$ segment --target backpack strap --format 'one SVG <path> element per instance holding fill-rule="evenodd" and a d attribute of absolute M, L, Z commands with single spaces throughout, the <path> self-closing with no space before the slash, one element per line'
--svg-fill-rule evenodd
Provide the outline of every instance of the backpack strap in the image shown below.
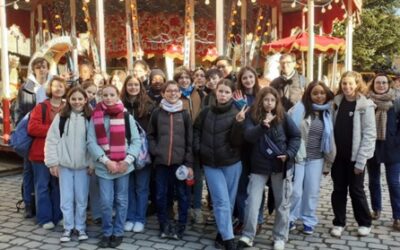
<path fill-rule="evenodd" d="M 62 138 L 63 132 L 64 134 L 64 129 L 67 118 L 67 117 L 60 116 L 59 125 L 60 138 Z"/>
<path fill-rule="evenodd" d="M 127 112 L 124 112 L 125 128 L 125 135 L 128 143 L 128 147 L 131 143 L 131 139 L 132 135 L 131 134 L 130 123 L 130 119 L 129 115 L 131 115 Z"/>
<path fill-rule="evenodd" d="M 42 108 L 42 124 L 44 124 L 46 120 L 47 106 L 43 101 L 41 104 L 40 102 L 40 104 Z"/>

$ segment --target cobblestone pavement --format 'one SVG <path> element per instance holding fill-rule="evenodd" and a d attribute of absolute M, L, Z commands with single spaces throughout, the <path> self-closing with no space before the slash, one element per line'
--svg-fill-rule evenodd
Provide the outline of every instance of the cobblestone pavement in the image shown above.
<path fill-rule="evenodd" d="M 299 231 L 295 231 L 290 234 L 286 249 L 353 249 L 400 249 L 400 232 L 394 232 L 392 228 L 391 211 L 386 187 L 384 190 L 384 209 L 380 221 L 374 221 L 372 231 L 369 237 L 359 238 L 356 233 L 357 226 L 353 218 L 349 218 L 346 230 L 341 238 L 332 238 L 329 233 L 333 216 L 330 203 L 330 196 L 332 184 L 330 177 L 324 177 L 321 186 L 321 199 L 318 214 L 320 222 L 312 236 L 305 236 Z M 20 175 L 0 178 L 0 249 L 47 249 L 51 250 L 62 249 L 97 249 L 97 243 L 101 235 L 99 227 L 94 225 L 89 222 L 88 227 L 89 240 L 79 243 L 75 238 L 72 242 L 60 244 L 59 239 L 62 229 L 59 225 L 53 231 L 47 231 L 36 225 L 33 219 L 25 220 L 21 212 L 17 214 L 15 204 L 20 198 L 20 187 L 21 179 Z M 140 234 L 126 233 L 123 242 L 117 249 L 143 250 L 148 249 L 209 249 L 214 249 L 213 242 L 215 235 L 214 226 L 196 225 L 190 225 L 182 241 L 165 240 L 158 238 L 158 226 L 155 216 L 151 216 L 147 225 L 145 233 Z M 266 220 L 261 234 L 256 238 L 255 247 L 248 249 L 272 249 L 271 229 L 273 220 L 273 216 Z M 348 201 L 348 209 L 351 209 L 351 205 Z"/>

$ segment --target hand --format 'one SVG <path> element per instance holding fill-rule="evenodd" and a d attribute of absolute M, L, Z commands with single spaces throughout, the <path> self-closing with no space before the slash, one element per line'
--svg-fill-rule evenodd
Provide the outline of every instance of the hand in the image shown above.
<path fill-rule="evenodd" d="M 244 97 L 241 91 L 242 90 L 237 90 L 235 91 L 234 91 L 233 95 L 233 99 L 236 101 L 240 100 L 245 99 L 245 95 Z"/>
<path fill-rule="evenodd" d="M 278 155 L 277 158 L 279 159 L 284 163 L 285 163 L 288 157 L 286 156 L 288 155 Z"/>
<path fill-rule="evenodd" d="M 275 119 L 276 115 L 274 115 L 270 112 L 269 111 L 266 115 L 266 117 L 263 121 L 263 125 L 267 127 L 268 129 L 270 126 L 271 121 Z"/>
<path fill-rule="evenodd" d="M 239 122 L 240 122 L 244 121 L 246 112 L 249 110 L 249 107 L 247 105 L 243 106 L 243 107 L 239 113 L 237 113 L 236 117 L 236 121 Z"/>
<path fill-rule="evenodd" d="M 87 174 L 90 176 L 92 176 L 94 173 L 95 172 L 93 168 L 88 167 L 87 170 Z"/>
<path fill-rule="evenodd" d="M 120 161 L 117 163 L 118 167 L 118 172 L 116 173 L 120 173 L 122 174 L 126 172 L 128 168 L 128 163 L 125 161 Z"/>
<path fill-rule="evenodd" d="M 357 168 L 354 168 L 354 173 L 355 175 L 359 175 L 363 173 L 364 171 L 365 170 L 361 170 Z"/>
<path fill-rule="evenodd" d="M 53 166 L 48 170 L 50 170 L 50 174 L 53 176 L 58 178 L 59 176 L 59 171 L 58 166 Z"/>
<path fill-rule="evenodd" d="M 117 167 L 117 162 L 109 160 L 109 161 L 106 162 L 106 167 L 107 169 L 110 174 L 115 174 L 117 173 L 118 165 Z"/>

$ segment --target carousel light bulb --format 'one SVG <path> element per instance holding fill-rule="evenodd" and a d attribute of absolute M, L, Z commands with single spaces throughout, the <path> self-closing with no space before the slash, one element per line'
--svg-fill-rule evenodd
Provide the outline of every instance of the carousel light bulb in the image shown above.
<path fill-rule="evenodd" d="M 238 0 L 237 5 L 238 6 L 240 7 L 242 5 L 241 0 Z"/>
<path fill-rule="evenodd" d="M 347 13 L 344 13 L 343 16 L 344 19 L 348 18 L 347 17 Z"/>
<path fill-rule="evenodd" d="M 91 1 L 89 0 L 83 0 L 86 2 L 84 3 L 89 3 Z"/>
<path fill-rule="evenodd" d="M 345 4 L 343 3 L 342 2 L 341 9 L 345 9 Z"/>
<path fill-rule="evenodd" d="M 293 1 L 291 5 L 292 8 L 295 8 L 296 6 L 296 1 Z"/>
<path fill-rule="evenodd" d="M 13 7 L 16 11 L 17 10 L 19 9 L 18 3 L 17 5 L 17 2 L 14 2 Z"/>
<path fill-rule="evenodd" d="M 26 3 L 29 3 L 31 1 L 29 0 L 25 0 Z"/>
<path fill-rule="evenodd" d="M 256 0 L 251 0 L 251 3 L 256 3 Z"/>
<path fill-rule="evenodd" d="M 328 6 L 328 10 L 331 10 L 332 9 L 332 5 L 330 3 Z"/>
<path fill-rule="evenodd" d="M 335 3 L 339 3 L 339 0 L 334 0 Z"/>
<path fill-rule="evenodd" d="M 321 12 L 323 13 L 327 12 L 326 11 L 325 7 L 322 7 Z"/>
<path fill-rule="evenodd" d="M 303 9 L 303 12 L 307 12 L 308 10 L 309 9 L 305 6 Z"/>
<path fill-rule="evenodd" d="M 205 0 L 205 4 L 208 5 L 210 4 L 210 1 L 209 0 Z"/>

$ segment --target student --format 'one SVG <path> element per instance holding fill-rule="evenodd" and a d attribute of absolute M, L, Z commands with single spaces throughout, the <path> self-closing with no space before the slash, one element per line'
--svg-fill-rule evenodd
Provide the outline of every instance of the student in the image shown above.
<path fill-rule="evenodd" d="M 150 84 L 147 88 L 147 93 L 151 100 L 158 106 L 160 103 L 162 99 L 161 91 L 165 83 L 166 79 L 164 72 L 160 69 L 153 69 L 151 71 L 149 79 L 150 79 Z"/>
<path fill-rule="evenodd" d="M 375 113 L 377 135 L 376 146 L 373 158 L 367 161 L 369 181 L 369 189 L 371 197 L 372 219 L 379 219 L 382 209 L 381 184 L 381 163 L 384 163 L 392 211 L 393 225 L 393 229 L 400 231 L 400 145 L 397 143 L 400 139 L 399 131 L 400 129 L 399 121 L 400 99 L 395 97 L 395 91 L 390 88 L 390 78 L 385 74 L 380 73 L 375 76 L 370 86 L 368 96 L 376 104 Z"/>
<path fill-rule="evenodd" d="M 196 88 L 199 92 L 199 93 L 203 93 L 204 89 L 205 89 L 206 81 L 206 73 L 204 68 L 200 67 L 199 67 L 194 70 L 192 76 L 193 74 L 193 82 Z"/>
<path fill-rule="evenodd" d="M 183 107 L 183 103 L 180 98 L 181 94 L 178 83 L 174 81 L 167 81 L 162 90 L 163 99 L 161 100 L 160 107 L 155 109 L 151 116 L 147 132 L 150 152 L 153 158 L 155 169 L 156 193 L 157 213 L 160 226 L 160 238 L 165 238 L 182 239 L 186 227 L 189 204 L 188 188 L 184 180 L 178 180 L 176 176 L 177 169 L 182 165 L 186 166 L 188 170 L 187 178 L 193 178 L 192 161 L 192 123 L 189 114 Z M 177 191 L 179 217 L 177 226 L 172 224 L 168 215 L 168 205 L 172 203 L 172 195 L 170 195 L 171 190 Z"/>
<path fill-rule="evenodd" d="M 340 83 L 338 92 L 334 99 L 334 131 L 337 153 L 332 168 L 333 191 L 332 194 L 332 206 L 334 214 L 333 227 L 330 234 L 335 237 L 340 237 L 343 233 L 346 222 L 346 207 L 348 190 L 349 190 L 353 208 L 354 216 L 358 224 L 358 236 L 366 236 L 370 233 L 371 227 L 371 217 L 364 189 L 364 170 L 367 160 L 373 156 L 375 148 L 376 134 L 375 116 L 374 112 L 375 106 L 373 101 L 367 99 L 362 93 L 365 89 L 361 74 L 353 71 L 343 73 Z"/>
<path fill-rule="evenodd" d="M 211 69 L 206 72 L 206 85 L 205 90 L 204 90 L 207 95 L 203 98 L 202 105 L 202 109 L 207 106 L 209 106 L 212 104 L 216 104 L 216 96 L 215 91 L 218 83 L 223 77 L 223 75 L 221 71 L 217 69 Z"/>
<path fill-rule="evenodd" d="M 127 217 L 124 228 L 125 231 L 132 231 L 136 233 L 140 233 L 144 231 L 144 227 L 146 222 L 146 216 L 148 201 L 151 166 L 146 166 L 140 170 L 136 170 L 130 173 L 129 182 L 129 201 Z M 150 116 L 154 108 L 154 104 L 147 95 L 144 85 L 135 77 L 129 76 L 126 79 L 121 92 L 121 99 L 125 107 L 131 115 L 135 117 L 140 126 L 144 129 L 147 129 L 148 123 L 150 119 Z"/>
<path fill-rule="evenodd" d="M 274 88 L 266 87 L 259 91 L 254 104 L 249 115 L 246 119 L 244 137 L 247 141 L 253 144 L 251 154 L 251 167 L 248 187 L 247 191 L 248 197 L 246 203 L 244 225 L 242 236 L 239 241 L 240 247 L 248 247 L 252 246 L 256 234 L 258 214 L 260 207 L 262 194 L 266 183 L 270 178 L 275 200 L 275 208 L 276 212 L 273 230 L 274 248 L 276 250 L 284 249 L 285 243 L 288 239 L 289 223 L 290 196 L 292 191 L 292 182 L 293 162 L 300 145 L 300 132 L 292 120 L 285 112 L 278 92 Z"/>
<path fill-rule="evenodd" d="M 135 76 L 145 87 L 147 89 L 149 88 L 151 84 L 149 76 L 150 72 L 150 68 L 146 61 L 142 60 L 136 60 L 133 65 L 133 76 Z"/>
<path fill-rule="evenodd" d="M 126 72 L 122 70 L 114 70 L 111 74 L 111 76 L 109 80 L 109 84 L 116 86 L 119 91 L 123 90 L 122 89 L 123 83 L 124 83 L 127 76 Z"/>
<path fill-rule="evenodd" d="M 88 99 L 85 91 L 79 87 L 74 87 L 68 91 L 67 98 L 67 103 L 60 113 L 56 115 L 50 127 L 46 137 L 45 148 L 45 163 L 53 176 L 59 178 L 61 211 L 63 212 L 64 224 L 64 231 L 60 239 L 61 242 L 69 242 L 74 228 L 78 233 L 78 238 L 80 241 L 88 239 L 86 232 L 86 214 L 89 186 L 89 174 L 93 174 L 93 169 L 89 169 L 89 155 L 86 144 L 88 121 L 92 112 L 88 104 Z"/>
<path fill-rule="evenodd" d="M 98 88 L 94 81 L 90 79 L 91 80 L 84 80 L 82 83 L 82 88 L 85 90 L 86 94 L 87 94 L 89 107 L 93 110 L 96 106 L 97 103 L 96 98 L 98 90 Z"/>
<path fill-rule="evenodd" d="M 335 156 L 336 149 L 335 149 L 333 133 L 333 120 L 332 116 L 333 108 L 332 102 L 334 95 L 326 85 L 321 81 L 314 81 L 309 84 L 302 98 L 293 108 L 289 110 L 289 114 L 301 132 L 301 145 L 296 157 L 296 162 L 293 188 L 293 192 L 290 201 L 291 206 L 290 211 L 290 221 L 289 230 L 293 230 L 297 227 L 295 223 L 298 218 L 303 222 L 303 233 L 311 235 L 318 222 L 316 211 L 318 206 L 321 176 L 329 172 Z"/>
<path fill-rule="evenodd" d="M 102 101 L 98 103 L 94 111 L 89 125 L 88 134 L 88 148 L 95 165 L 95 172 L 99 181 L 100 196 L 102 212 L 102 226 L 103 236 L 98 246 L 102 248 L 110 247 L 114 248 L 118 246 L 122 243 L 128 205 L 128 196 L 129 174 L 135 169 L 133 164 L 139 153 L 140 144 L 140 140 L 136 124 L 134 118 L 128 114 L 129 122 L 128 126 L 123 104 L 119 99 L 119 93 L 117 87 L 113 85 L 107 85 L 103 88 L 102 95 Z M 115 216 L 113 222 L 113 206 L 115 209 Z"/>
<path fill-rule="evenodd" d="M 30 115 L 30 118 L 28 126 L 28 133 L 33 139 L 29 154 L 29 159 L 32 163 L 34 175 L 34 182 L 36 198 L 36 216 L 38 224 L 42 226 L 45 229 L 53 229 L 58 222 L 62 220 L 62 213 L 60 209 L 60 194 L 58 182 L 58 179 L 50 174 L 49 168 L 45 165 L 44 158 L 45 139 L 50 126 L 56 114 L 60 112 L 64 105 L 62 100 L 66 92 L 66 80 L 55 75 L 49 83 L 45 94 L 50 98 L 42 103 L 35 106 Z M 44 120 L 43 119 L 43 105 L 45 105 L 46 109 Z"/>
<path fill-rule="evenodd" d="M 240 111 L 234 106 L 232 97 L 234 89 L 234 83 L 227 79 L 223 79 L 218 83 L 216 91 L 217 103 L 204 109 L 196 120 L 194 127 L 194 149 L 200 156 L 200 161 L 203 165 L 204 171 L 208 185 L 213 205 L 213 210 L 218 230 L 218 232 L 215 242 L 215 246 L 219 248 L 224 245 L 226 250 L 236 249 L 232 225 L 232 213 L 237 191 L 238 182 L 242 169 L 242 164 L 240 160 L 240 148 L 242 140 L 242 127 L 247 109 L 245 107 Z"/>

